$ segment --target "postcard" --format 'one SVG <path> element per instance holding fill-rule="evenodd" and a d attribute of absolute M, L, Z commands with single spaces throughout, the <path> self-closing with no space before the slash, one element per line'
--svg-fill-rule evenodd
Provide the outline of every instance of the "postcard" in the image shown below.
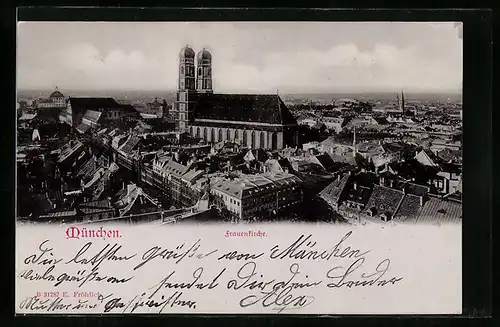
<path fill-rule="evenodd" d="M 299 315 L 461 314 L 462 302 L 462 23 L 444 22 L 19 22 L 17 27 L 16 294 L 16 314 L 80 315 L 85 314 L 266 314 Z"/>

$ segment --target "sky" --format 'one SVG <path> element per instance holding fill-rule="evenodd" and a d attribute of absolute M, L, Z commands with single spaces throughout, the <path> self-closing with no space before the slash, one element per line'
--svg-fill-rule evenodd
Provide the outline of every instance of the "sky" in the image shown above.
<path fill-rule="evenodd" d="M 392 91 L 396 90 L 432 92 L 461 91 L 462 84 L 463 48 L 460 23 L 446 22 L 435 23 L 393 22 L 204 22 L 19 22 L 17 34 L 17 84 L 19 89 L 48 89 L 57 86 L 61 90 L 157 90 L 174 91 L 177 87 L 179 50 L 187 44 L 197 52 L 205 48 L 211 52 L 213 60 L 213 88 L 216 93 L 242 93 L 363 92 Z"/>

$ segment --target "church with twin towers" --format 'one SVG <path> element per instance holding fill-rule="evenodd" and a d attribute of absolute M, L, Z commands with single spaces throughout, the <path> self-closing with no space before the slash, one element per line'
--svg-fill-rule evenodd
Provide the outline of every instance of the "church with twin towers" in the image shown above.
<path fill-rule="evenodd" d="M 176 128 L 181 131 L 185 131 L 194 137 L 202 139 L 209 143 L 232 142 L 246 146 L 252 149 L 278 150 L 287 147 L 294 147 L 298 145 L 298 127 L 297 122 L 278 94 L 218 94 L 213 92 L 212 67 L 212 54 L 204 48 L 197 54 L 190 46 L 186 46 L 179 52 L 179 64 L 177 97 L 171 112 L 175 120 Z"/>

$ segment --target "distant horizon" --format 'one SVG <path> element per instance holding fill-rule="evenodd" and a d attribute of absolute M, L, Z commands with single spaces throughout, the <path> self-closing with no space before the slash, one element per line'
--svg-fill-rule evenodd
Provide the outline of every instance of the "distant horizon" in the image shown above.
<path fill-rule="evenodd" d="M 375 93 L 399 93 L 402 91 L 406 94 L 448 94 L 461 95 L 464 91 L 461 89 L 425 90 L 425 89 L 420 90 L 412 89 L 388 89 L 386 90 L 346 90 L 324 91 L 320 90 L 314 91 L 298 91 L 294 92 L 288 91 L 281 91 L 277 90 L 273 92 L 251 92 L 245 91 L 241 92 L 241 90 L 218 92 L 214 89 L 214 93 L 219 94 L 281 94 L 290 95 L 313 94 L 352 94 Z M 58 87 L 58 90 L 64 94 L 66 92 L 94 92 L 98 93 L 111 92 L 137 92 L 160 93 L 177 93 L 176 89 L 167 90 L 155 89 L 127 89 L 123 88 L 95 89 L 87 88 L 89 89 L 66 89 Z M 49 94 L 54 91 L 54 88 L 18 88 L 17 92 L 44 92 Z"/>

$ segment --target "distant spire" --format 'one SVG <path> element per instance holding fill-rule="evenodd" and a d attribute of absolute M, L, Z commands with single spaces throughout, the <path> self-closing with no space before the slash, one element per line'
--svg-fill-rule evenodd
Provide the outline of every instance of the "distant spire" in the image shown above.
<path fill-rule="evenodd" d="M 356 154 L 356 126 L 354 126 L 354 130 L 353 143 L 353 155 L 355 158 Z"/>
<path fill-rule="evenodd" d="M 401 90 L 401 94 L 400 105 L 400 109 L 403 113 L 404 112 L 405 104 L 404 97 L 404 93 L 402 88 Z"/>
<path fill-rule="evenodd" d="M 58 87 L 56 85 L 55 87 L 55 91 L 58 91 Z"/>

